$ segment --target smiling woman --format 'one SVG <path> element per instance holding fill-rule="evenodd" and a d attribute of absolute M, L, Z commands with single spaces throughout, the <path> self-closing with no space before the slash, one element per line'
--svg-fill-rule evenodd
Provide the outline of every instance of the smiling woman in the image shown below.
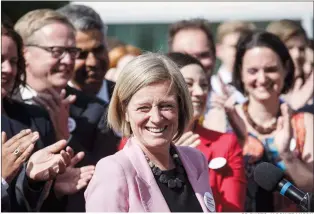
<path fill-rule="evenodd" d="M 108 116 L 109 125 L 129 139 L 123 150 L 98 162 L 95 173 L 85 193 L 86 205 L 86 211 L 131 212 L 202 212 L 215 211 L 215 205 L 211 189 L 208 183 L 207 163 L 203 155 L 195 149 L 187 147 L 176 147 L 173 143 L 174 139 L 180 138 L 192 117 L 192 105 L 185 82 L 176 65 L 165 56 L 149 53 L 137 57 L 124 67 L 117 81 L 109 107 Z"/>
<path fill-rule="evenodd" d="M 272 201 L 273 197 L 272 193 L 266 192 L 258 187 L 254 182 L 249 182 L 253 179 L 250 172 L 260 161 L 270 162 L 284 171 L 288 177 L 289 176 L 296 186 L 306 192 L 313 192 L 313 115 L 306 113 L 299 113 L 293 114 L 288 105 L 280 100 L 280 94 L 289 92 L 292 89 L 295 75 L 295 69 L 293 61 L 286 46 L 278 37 L 273 34 L 262 31 L 256 31 L 242 38 L 238 44 L 237 49 L 233 77 L 236 88 L 247 95 L 249 100 L 246 103 L 236 106 L 236 110 L 244 121 L 248 134 L 246 143 L 244 146 L 244 152 L 247 160 L 246 165 L 247 178 L 249 180 L 248 192 L 255 191 L 254 195 L 247 194 L 247 211 L 286 211 L 298 211 L 290 201 L 283 201 L 285 198 L 281 196 L 275 197 L 276 203 Z M 253 155 L 254 149 L 249 152 L 245 149 L 253 146 L 257 144 L 256 148 L 263 147 L 257 155 Z"/>
<path fill-rule="evenodd" d="M 246 183 L 242 151 L 235 134 L 231 133 L 222 133 L 204 128 L 201 123 L 206 106 L 207 96 L 209 89 L 209 85 L 204 68 L 198 59 L 186 54 L 171 52 L 168 55 L 179 67 L 188 87 L 190 97 L 191 97 L 193 109 L 193 118 L 190 122 L 188 127 L 180 139 L 176 141 L 176 145 L 195 147 L 203 152 L 208 161 L 209 165 L 208 171 L 210 176 L 209 183 L 215 196 L 216 208 L 216 212 L 243 212 L 246 192 Z"/>

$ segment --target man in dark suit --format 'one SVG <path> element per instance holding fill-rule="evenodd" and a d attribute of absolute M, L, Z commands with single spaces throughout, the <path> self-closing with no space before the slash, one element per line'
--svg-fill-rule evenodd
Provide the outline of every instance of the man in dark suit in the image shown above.
<path fill-rule="evenodd" d="M 2 56 L 1 91 L 2 104 L 1 117 L 1 132 L 2 147 L 1 151 L 2 167 L 1 175 L 2 179 L 2 211 L 11 211 L 15 212 L 20 211 L 24 212 L 29 211 L 38 211 L 51 185 L 51 181 L 58 173 L 62 174 L 70 163 L 73 152 L 69 147 L 64 151 L 60 151 L 66 147 L 66 141 L 60 141 L 54 144 L 55 138 L 54 130 L 49 120 L 49 115 L 39 107 L 35 106 L 30 106 L 23 103 L 17 102 L 11 99 L 12 94 L 18 89 L 19 85 L 24 85 L 23 77 L 25 77 L 25 62 L 23 56 L 23 47 L 22 38 L 13 30 L 13 26 L 9 20 L 3 20 L 1 30 L 2 45 L 1 56 Z M 70 180 L 67 184 L 71 184 L 74 180 Z"/>
<path fill-rule="evenodd" d="M 20 93 L 21 99 L 25 102 L 42 106 L 46 109 L 53 124 L 55 130 L 60 133 L 60 137 L 68 140 L 68 145 L 72 147 L 76 152 L 81 151 L 85 151 L 85 156 L 78 166 L 95 165 L 100 158 L 110 155 L 116 152 L 118 143 L 120 139 L 106 125 L 106 116 L 107 104 L 103 101 L 91 95 L 87 95 L 80 91 L 66 85 L 73 75 L 75 61 L 81 53 L 79 49 L 75 47 L 75 31 L 73 26 L 66 18 L 55 11 L 46 9 L 42 9 L 29 12 L 18 20 L 14 28 L 21 34 L 25 44 L 24 53 L 26 64 L 26 87 L 20 87 Z M 85 211 L 85 206 L 83 193 L 84 189 L 80 191 L 63 191 L 56 196 L 64 206 L 59 206 L 60 209 L 56 210 L 57 206 L 47 203 L 46 210 L 54 211 L 70 211 L 72 212 Z"/>
<path fill-rule="evenodd" d="M 68 18 L 68 20 L 72 23 L 76 30 L 76 46 L 82 50 L 79 56 L 75 61 L 74 74 L 69 84 L 70 86 L 82 91 L 89 95 L 95 95 L 104 101 L 109 102 L 114 88 L 114 82 L 104 79 L 104 78 L 109 66 L 109 62 L 108 51 L 106 41 L 107 40 L 106 36 L 107 26 L 102 21 L 100 16 L 92 8 L 82 5 L 69 4 L 57 10 L 57 11 Z"/>

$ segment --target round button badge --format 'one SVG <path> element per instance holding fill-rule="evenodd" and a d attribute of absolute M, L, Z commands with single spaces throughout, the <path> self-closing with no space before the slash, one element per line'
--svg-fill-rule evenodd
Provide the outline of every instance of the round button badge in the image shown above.
<path fill-rule="evenodd" d="M 226 165 L 227 162 L 225 158 L 223 157 L 218 157 L 213 159 L 212 159 L 209 164 L 208 167 L 211 169 L 217 169 L 221 168 Z"/>
<path fill-rule="evenodd" d="M 297 145 L 296 142 L 295 138 L 292 138 L 290 142 L 290 151 L 294 151 L 295 150 Z"/>
<path fill-rule="evenodd" d="M 215 212 L 215 202 L 213 197 L 211 193 L 207 192 L 205 192 L 204 197 L 204 202 L 209 211 L 214 212 Z"/>
<path fill-rule="evenodd" d="M 74 131 L 76 127 L 76 123 L 74 119 L 70 117 L 68 119 L 68 128 L 69 132 L 73 132 Z"/>

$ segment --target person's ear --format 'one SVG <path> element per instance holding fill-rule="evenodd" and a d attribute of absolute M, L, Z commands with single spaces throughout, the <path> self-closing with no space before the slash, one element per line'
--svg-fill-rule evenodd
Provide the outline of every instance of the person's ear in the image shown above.
<path fill-rule="evenodd" d="M 23 49 L 23 54 L 25 61 L 25 65 L 27 66 L 30 59 L 30 55 L 31 55 L 27 47 L 24 46 Z"/>

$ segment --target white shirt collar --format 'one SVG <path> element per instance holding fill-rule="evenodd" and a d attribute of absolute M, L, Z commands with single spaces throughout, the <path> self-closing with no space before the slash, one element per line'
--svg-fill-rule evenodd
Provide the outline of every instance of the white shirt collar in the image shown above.
<path fill-rule="evenodd" d="M 37 96 L 37 92 L 28 85 L 24 85 L 26 86 L 24 88 L 21 84 L 19 87 L 20 91 L 20 95 L 21 95 L 23 101 L 28 104 L 34 104 L 33 100 L 34 99 L 32 98 Z"/>
<path fill-rule="evenodd" d="M 221 65 L 217 73 L 221 78 L 224 83 L 227 84 L 231 83 L 232 81 L 232 72 L 228 71 L 226 67 L 222 65 L 222 67 Z"/>
<path fill-rule="evenodd" d="M 99 91 L 96 96 L 101 99 L 107 102 L 108 104 L 109 102 L 109 93 L 107 84 L 106 80 L 103 80 L 103 83 Z"/>

